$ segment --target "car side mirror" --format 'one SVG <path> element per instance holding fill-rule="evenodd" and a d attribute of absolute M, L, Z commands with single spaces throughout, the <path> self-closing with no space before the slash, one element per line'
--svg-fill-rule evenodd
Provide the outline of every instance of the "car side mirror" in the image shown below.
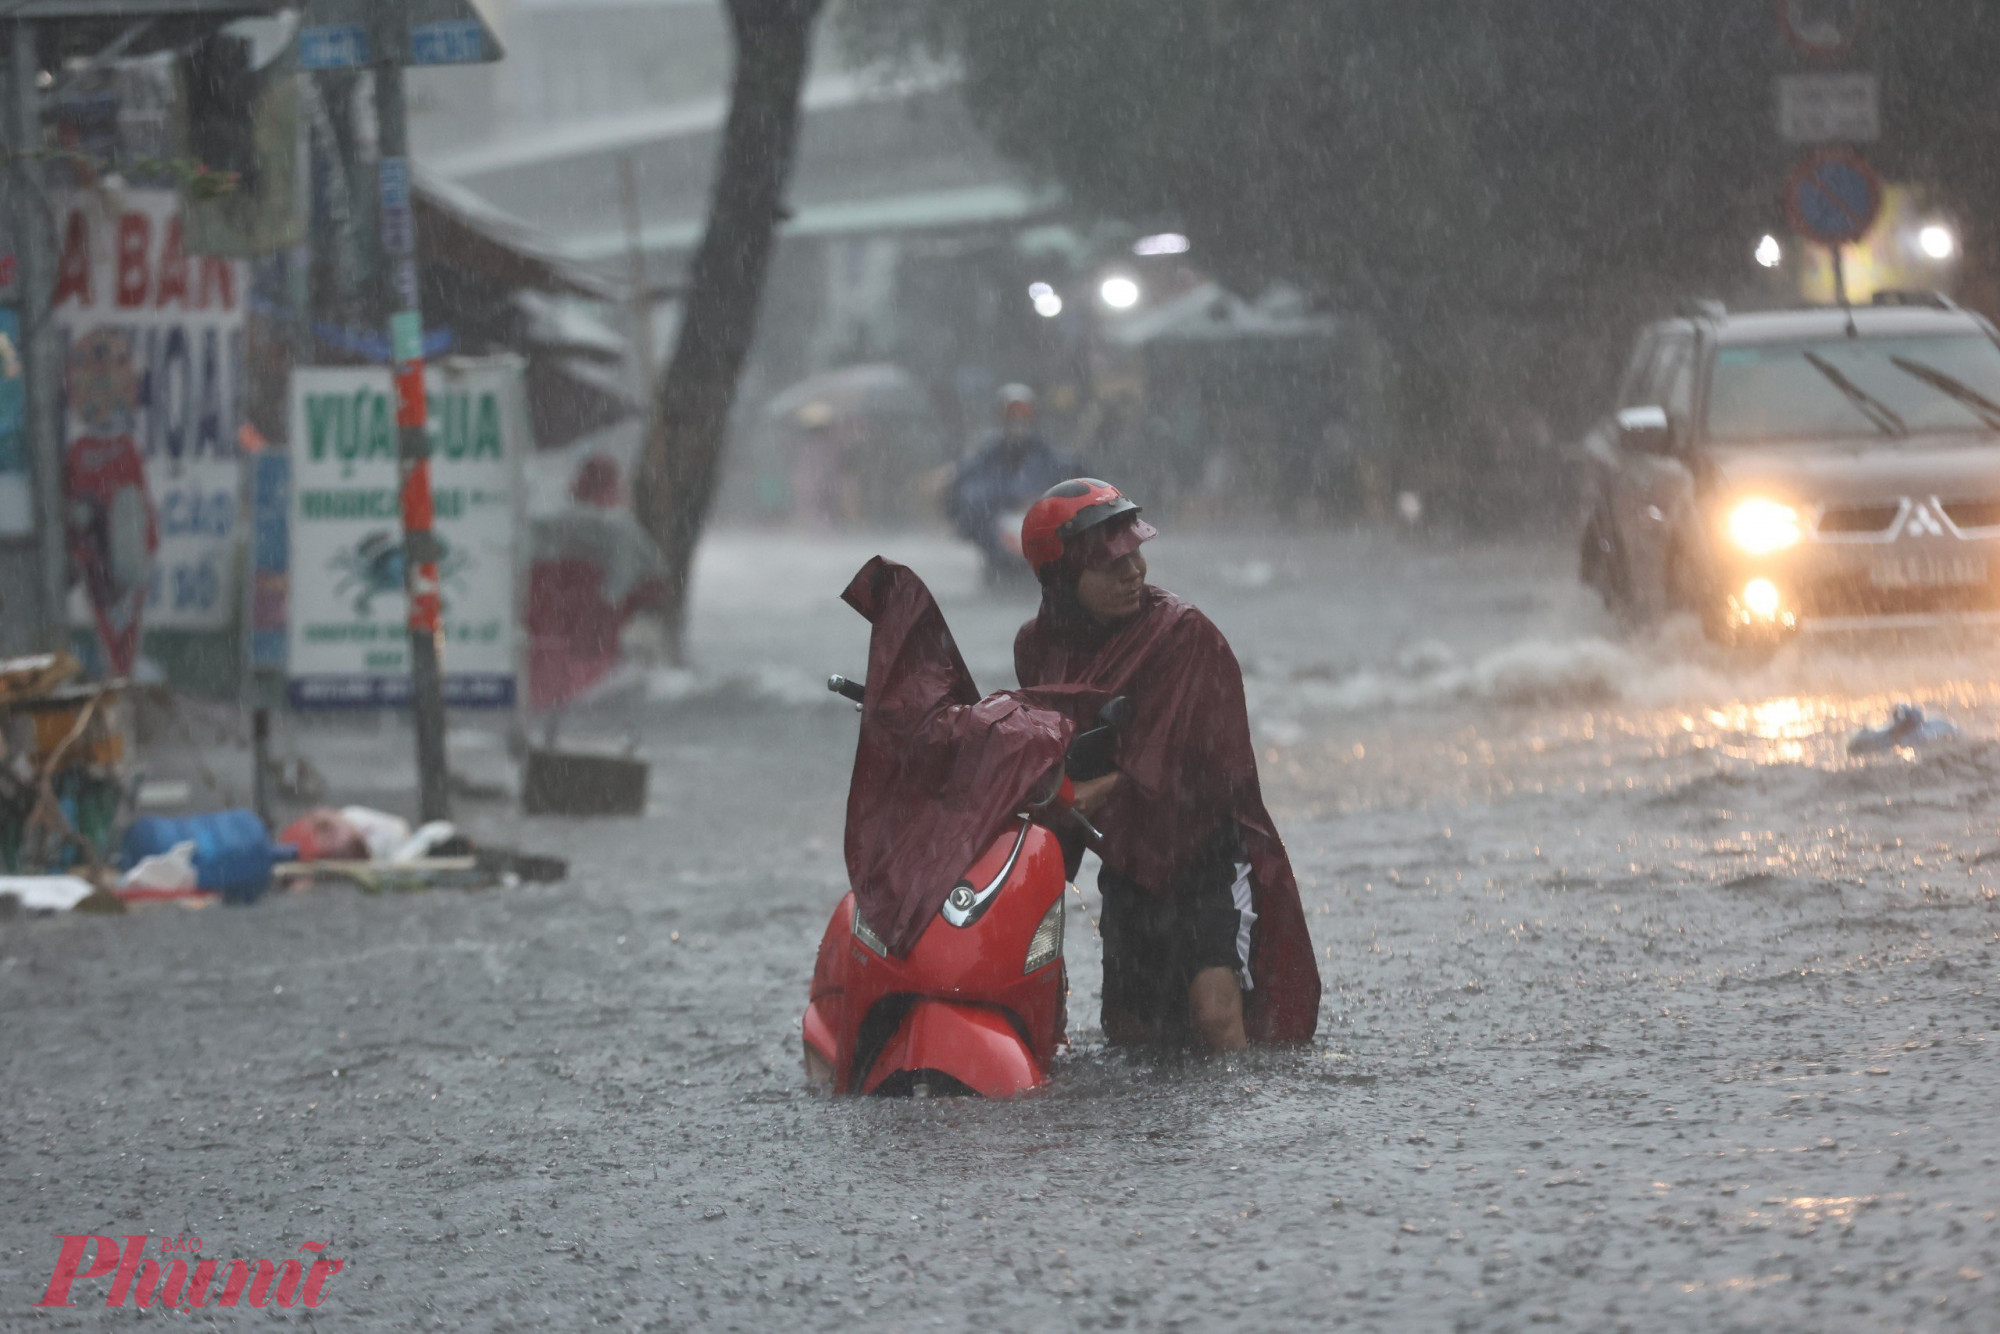
<path fill-rule="evenodd" d="M 1617 419 L 1620 444 L 1626 450 L 1637 453 L 1666 454 L 1673 452 L 1675 442 L 1671 423 L 1665 408 L 1655 405 L 1629 407 L 1618 412 Z"/>

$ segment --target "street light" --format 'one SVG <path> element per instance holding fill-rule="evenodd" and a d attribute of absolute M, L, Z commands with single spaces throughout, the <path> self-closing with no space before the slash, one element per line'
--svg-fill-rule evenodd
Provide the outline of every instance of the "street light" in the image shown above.
<path fill-rule="evenodd" d="M 1062 299 L 1049 283 L 1039 281 L 1029 285 L 1028 291 L 1033 307 L 1037 314 L 1045 318 L 1053 318 L 1061 313 L 1064 307 Z"/>
<path fill-rule="evenodd" d="M 1182 233 L 1166 232 L 1141 237 L 1131 246 L 1132 254 L 1139 256 L 1152 256 L 1182 254 L 1188 252 L 1191 247 L 1190 239 Z"/>
<path fill-rule="evenodd" d="M 1774 235 L 1766 234 L 1760 239 L 1754 253 L 1755 261 L 1761 266 L 1767 268 L 1775 268 L 1779 266 L 1783 257 L 1782 247 Z"/>
<path fill-rule="evenodd" d="M 1950 227 L 1941 223 L 1930 223 L 1921 228 L 1916 239 L 1922 253 L 1933 260 L 1941 261 L 1949 259 L 1956 253 L 1957 247 L 1956 237 Z"/>
<path fill-rule="evenodd" d="M 1130 276 L 1114 275 L 1103 280 L 1100 289 L 1100 297 L 1107 306 L 1119 310 L 1130 309 L 1140 301 L 1141 293 L 1138 285 Z"/>

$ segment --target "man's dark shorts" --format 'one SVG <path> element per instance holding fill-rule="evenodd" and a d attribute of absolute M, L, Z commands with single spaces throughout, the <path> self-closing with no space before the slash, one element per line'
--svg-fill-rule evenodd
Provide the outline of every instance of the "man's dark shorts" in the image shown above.
<path fill-rule="evenodd" d="M 1153 1030 L 1163 1040 L 1180 1040 L 1189 1035 L 1188 988 L 1195 974 L 1207 968 L 1229 968 L 1247 988 L 1250 926 L 1257 916 L 1250 909 L 1248 872 L 1233 823 L 1211 840 L 1163 892 L 1154 892 L 1107 866 L 1100 869 L 1098 882 L 1104 905 L 1100 922 L 1104 959 L 1104 1010 L 1124 1014 Z"/>

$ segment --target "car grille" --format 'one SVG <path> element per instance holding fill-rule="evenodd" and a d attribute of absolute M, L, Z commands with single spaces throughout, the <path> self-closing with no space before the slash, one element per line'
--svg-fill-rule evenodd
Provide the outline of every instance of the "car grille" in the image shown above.
<path fill-rule="evenodd" d="M 1831 507 L 1823 512 L 1817 524 L 1817 531 L 1824 534 L 1859 535 L 1886 532 L 1895 521 L 1901 510 L 1899 503 Z"/>
<path fill-rule="evenodd" d="M 2000 499 L 1977 500 L 1945 502 L 1942 507 L 1953 524 L 1962 530 L 2000 527 Z"/>

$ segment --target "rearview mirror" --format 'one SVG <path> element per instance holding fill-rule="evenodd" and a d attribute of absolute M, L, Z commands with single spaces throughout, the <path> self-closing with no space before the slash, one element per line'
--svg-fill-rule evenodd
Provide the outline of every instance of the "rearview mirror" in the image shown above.
<path fill-rule="evenodd" d="M 1674 445 L 1672 426 L 1666 410 L 1656 404 L 1623 409 L 1616 415 L 1621 447 L 1634 452 L 1657 454 L 1671 453 Z"/>

